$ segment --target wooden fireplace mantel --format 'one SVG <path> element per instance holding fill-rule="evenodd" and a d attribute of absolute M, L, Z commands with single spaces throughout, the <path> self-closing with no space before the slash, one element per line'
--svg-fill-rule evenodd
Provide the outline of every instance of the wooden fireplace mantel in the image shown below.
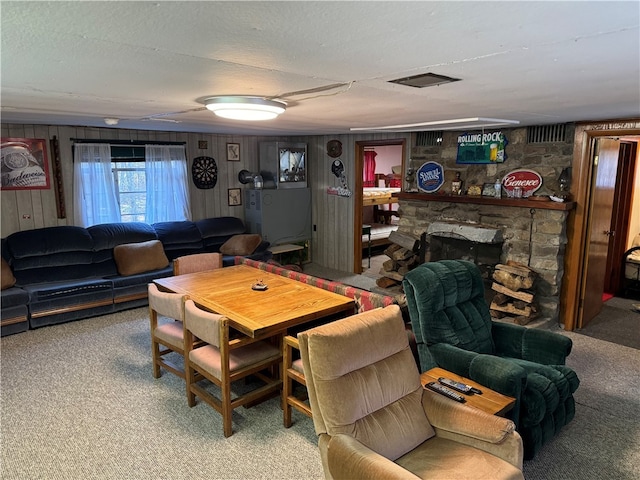
<path fill-rule="evenodd" d="M 391 195 L 401 200 L 419 201 L 459 203 L 483 205 L 491 205 L 507 207 L 529 208 L 553 210 L 568 211 L 574 208 L 576 202 L 555 202 L 550 200 L 542 201 L 538 200 L 506 198 L 499 198 L 480 196 L 438 194 L 398 192 Z"/>

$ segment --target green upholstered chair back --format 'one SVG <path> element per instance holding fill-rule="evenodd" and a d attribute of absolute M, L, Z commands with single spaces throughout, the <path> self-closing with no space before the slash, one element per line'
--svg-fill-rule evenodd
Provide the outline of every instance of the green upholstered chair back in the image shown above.
<path fill-rule="evenodd" d="M 491 319 L 489 309 L 484 296 L 484 285 L 479 269 L 472 262 L 461 260 L 443 260 L 435 262 L 426 262 L 405 275 L 403 284 L 413 329 L 420 354 L 422 344 L 427 346 L 439 343 L 451 344 L 464 350 L 494 355 L 495 351 L 491 333 Z M 421 355 L 421 368 L 429 367 L 423 360 Z M 429 352 L 424 347 L 423 352 Z"/>

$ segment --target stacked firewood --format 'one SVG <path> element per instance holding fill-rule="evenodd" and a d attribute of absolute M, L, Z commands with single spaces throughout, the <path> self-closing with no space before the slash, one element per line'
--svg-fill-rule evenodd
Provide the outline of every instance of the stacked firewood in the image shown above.
<path fill-rule="evenodd" d="M 419 239 L 405 233 L 394 231 L 389 235 L 390 246 L 385 249 L 384 254 L 389 258 L 384 263 L 379 273 L 383 276 L 376 281 L 377 287 L 392 289 L 397 286 L 401 286 L 404 275 L 419 264 Z"/>
<path fill-rule="evenodd" d="M 492 276 L 494 281 L 491 289 L 496 292 L 490 307 L 492 317 L 504 321 L 509 321 L 521 325 L 525 325 L 535 318 L 537 311 L 534 301 L 534 294 L 529 291 L 533 287 L 536 274 L 532 269 L 516 262 L 508 261 L 506 265 L 497 264 Z"/>

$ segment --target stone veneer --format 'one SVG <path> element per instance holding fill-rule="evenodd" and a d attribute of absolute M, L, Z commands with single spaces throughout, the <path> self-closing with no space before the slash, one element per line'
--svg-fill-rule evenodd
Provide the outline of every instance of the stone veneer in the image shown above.
<path fill-rule="evenodd" d="M 399 230 L 419 237 L 434 222 L 445 222 L 476 225 L 501 230 L 504 241 L 500 260 L 503 264 L 510 260 L 530 266 L 538 275 L 535 291 L 539 312 L 538 320 L 559 322 L 560 305 L 560 291 L 562 282 L 568 211 L 545 210 L 539 202 L 530 201 L 530 205 L 522 207 L 486 205 L 471 203 L 452 203 L 444 201 L 399 200 Z M 566 142 L 559 143 L 526 144 L 526 128 L 502 130 L 509 142 L 506 148 L 507 159 L 501 164 L 464 165 L 456 164 L 457 136 L 463 132 L 444 132 L 442 145 L 437 147 L 412 147 L 410 166 L 417 170 L 425 161 L 438 161 L 445 170 L 445 183 L 441 189 L 449 192 L 456 172 L 460 172 L 466 187 L 475 184 L 492 183 L 512 170 L 525 168 L 537 171 L 543 177 L 543 185 L 537 194 L 549 194 L 558 191 L 557 179 L 562 169 L 571 165 L 573 150 L 574 127 L 571 123 L 567 128 Z"/>

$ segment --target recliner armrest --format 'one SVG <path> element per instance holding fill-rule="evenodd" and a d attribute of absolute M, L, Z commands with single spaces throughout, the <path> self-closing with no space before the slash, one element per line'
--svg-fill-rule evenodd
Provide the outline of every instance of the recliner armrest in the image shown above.
<path fill-rule="evenodd" d="M 450 400 L 443 396 L 429 390 L 425 390 L 422 399 L 422 403 L 430 423 L 433 427 L 470 437 L 486 442 L 495 444 L 503 442 L 507 436 L 515 430 L 515 425 L 512 421 L 505 418 L 489 414 L 478 409 L 468 407 L 464 405 Z"/>
<path fill-rule="evenodd" d="M 524 369 L 513 362 L 495 355 L 481 354 L 475 352 L 464 350 L 448 344 L 436 344 L 429 347 L 430 352 L 439 367 L 470 379 L 500 393 L 518 398 L 522 389 L 526 383 L 526 373 Z"/>
<path fill-rule="evenodd" d="M 462 349 L 449 344 L 439 343 L 427 347 L 430 353 L 437 366 L 464 377 L 470 378 L 469 373 L 469 368 L 472 362 L 479 354 L 475 352 Z"/>
<path fill-rule="evenodd" d="M 429 390 L 425 390 L 422 398 L 423 408 L 438 437 L 445 438 L 479 449 L 496 456 L 522 470 L 523 452 L 523 444 L 522 439 L 516 430 L 514 422 L 508 419 L 493 415 L 452 401 L 443 396 Z"/>
<path fill-rule="evenodd" d="M 470 365 L 468 378 L 502 394 L 514 397 L 519 399 L 527 381 L 527 373 L 523 368 L 512 361 L 507 359 L 492 355 L 478 354 Z"/>
<path fill-rule="evenodd" d="M 571 339 L 560 334 L 546 330 L 524 327 L 519 325 L 496 322 L 492 324 L 492 334 L 496 350 L 499 355 L 522 359 L 533 362 L 548 365 L 564 365 L 572 347 Z"/>
<path fill-rule="evenodd" d="M 344 434 L 331 436 L 327 448 L 327 463 L 331 476 L 335 479 L 389 480 L 420 479 L 418 477 L 392 461 L 370 449 L 352 437 Z"/>

